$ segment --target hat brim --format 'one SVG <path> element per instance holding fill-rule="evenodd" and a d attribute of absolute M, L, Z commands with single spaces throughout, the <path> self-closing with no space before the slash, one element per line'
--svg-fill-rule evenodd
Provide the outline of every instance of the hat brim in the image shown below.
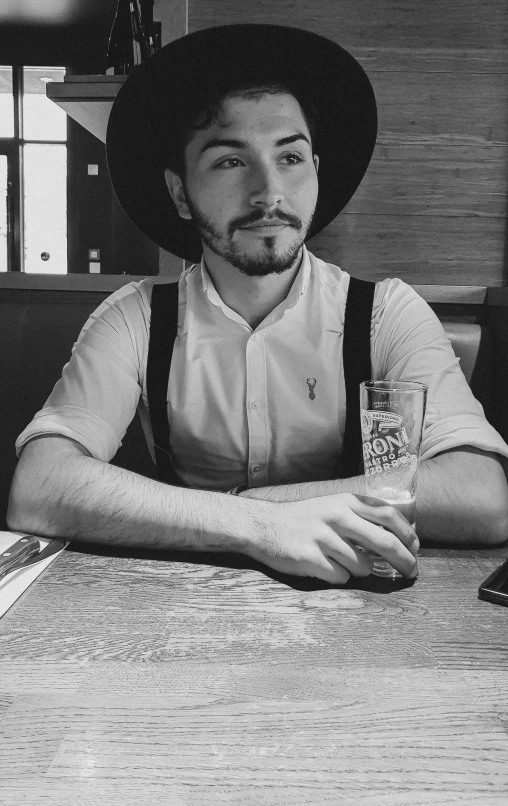
<path fill-rule="evenodd" d="M 108 123 L 106 146 L 108 166 L 113 186 L 121 206 L 134 224 L 155 243 L 177 256 L 195 262 L 201 258 L 202 247 L 199 231 L 193 222 L 180 217 L 166 187 L 162 157 L 168 140 L 172 109 L 185 94 L 201 92 L 203 81 L 213 82 L 216 77 L 245 76 L 276 80 L 296 87 L 318 110 L 318 121 L 313 151 L 319 156 L 319 196 L 312 225 L 307 237 L 313 237 L 333 220 L 350 200 L 365 174 L 375 146 L 377 131 L 377 111 L 373 89 L 363 68 L 345 49 L 330 40 L 308 31 L 282 26 L 245 24 L 210 28 L 190 34 L 167 45 L 133 71 L 117 94 Z"/>

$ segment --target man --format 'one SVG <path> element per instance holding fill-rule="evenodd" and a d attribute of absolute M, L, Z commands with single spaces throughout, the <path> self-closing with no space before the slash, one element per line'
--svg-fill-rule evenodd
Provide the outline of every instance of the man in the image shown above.
<path fill-rule="evenodd" d="M 360 65 L 337 45 L 307 32 L 272 26 L 233 26 L 198 32 L 166 47 L 129 78 L 114 104 L 108 132 L 108 159 L 115 190 L 132 220 L 160 245 L 185 258 L 201 261 L 184 272 L 179 284 L 178 333 L 172 353 L 169 382 L 162 381 L 162 424 L 152 415 L 150 369 L 152 342 L 156 296 L 151 279 L 124 287 L 105 302 L 87 323 L 60 380 L 45 406 L 18 439 L 19 462 L 11 490 L 10 528 L 115 545 L 241 551 L 281 572 L 315 576 L 336 584 L 371 573 L 371 561 L 363 549 L 375 550 L 407 577 L 416 575 L 417 535 L 398 511 L 364 496 L 364 483 L 356 468 L 345 478 L 337 478 L 339 462 L 349 460 L 342 354 L 349 275 L 309 254 L 303 242 L 332 220 L 352 196 L 368 165 L 376 136 L 376 111 L 372 89 Z M 484 419 L 481 407 L 473 398 L 438 320 L 408 285 L 388 279 L 376 285 L 369 331 L 373 378 L 420 380 L 430 386 L 418 492 L 418 527 L 420 535 L 452 544 L 502 543 L 508 535 L 508 495 L 500 456 L 508 457 L 508 447 Z M 166 460 L 169 486 L 109 465 L 137 406 L 153 453 Z M 157 312 L 158 328 L 167 333 L 171 318 L 164 310 Z"/>

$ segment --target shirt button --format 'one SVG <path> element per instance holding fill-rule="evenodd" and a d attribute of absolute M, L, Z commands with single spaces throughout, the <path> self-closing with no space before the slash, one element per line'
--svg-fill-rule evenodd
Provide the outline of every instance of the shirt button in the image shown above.
<path fill-rule="evenodd" d="M 258 401 L 254 401 L 249 405 L 251 405 L 251 409 L 256 410 L 259 408 L 259 403 Z"/>
<path fill-rule="evenodd" d="M 252 472 L 255 473 L 259 473 L 261 471 L 261 467 L 258 465 L 256 465 L 252 467 Z"/>
<path fill-rule="evenodd" d="M 257 340 L 257 334 L 255 333 L 251 336 L 251 340 L 253 341 Z"/>

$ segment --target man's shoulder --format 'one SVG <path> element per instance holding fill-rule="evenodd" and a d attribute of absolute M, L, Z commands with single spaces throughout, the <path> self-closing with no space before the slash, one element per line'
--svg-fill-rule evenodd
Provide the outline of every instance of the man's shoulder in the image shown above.
<path fill-rule="evenodd" d="M 380 313 L 384 311 L 388 308 L 396 308 L 400 310 L 411 304 L 415 305 L 423 311 L 428 309 L 428 305 L 424 300 L 412 286 L 400 278 L 386 278 L 377 282 L 375 291 L 373 308 L 374 312 Z"/>
<path fill-rule="evenodd" d="M 122 313 L 127 317 L 135 315 L 141 311 L 149 315 L 151 306 L 152 291 L 155 286 L 162 286 L 171 290 L 172 293 L 178 294 L 178 282 L 171 282 L 162 280 L 157 277 L 147 277 L 140 281 L 128 282 L 107 297 L 99 307 L 96 312 L 97 316 L 103 314 L 108 310 L 115 309 Z"/>
<path fill-rule="evenodd" d="M 141 293 L 150 300 L 154 292 L 163 294 L 166 297 L 178 296 L 180 287 L 178 280 L 164 281 L 159 281 L 153 278 L 150 283 L 143 287 Z"/>
<path fill-rule="evenodd" d="M 108 296 L 102 304 L 108 307 L 119 306 L 130 303 L 138 304 L 145 300 L 150 300 L 153 285 L 157 281 L 157 277 L 147 277 L 140 281 L 135 281 L 127 282 Z"/>
<path fill-rule="evenodd" d="M 130 334 L 130 338 L 135 340 L 137 334 L 146 336 L 149 326 L 151 311 L 151 302 L 152 290 L 155 284 L 159 284 L 158 277 L 149 277 L 139 281 L 127 282 L 107 297 L 91 315 L 85 325 L 82 332 L 83 338 L 90 329 L 95 330 L 102 325 L 111 327 L 116 333 L 125 335 Z"/>
<path fill-rule="evenodd" d="M 426 321 L 435 317 L 428 305 L 412 287 L 400 278 L 392 277 L 382 279 L 375 282 L 375 286 L 371 322 L 373 333 L 383 330 L 390 330 L 403 320 L 407 322 L 412 321 Z M 354 272 L 350 274 L 342 269 L 337 265 L 310 255 L 314 278 L 316 283 L 324 291 L 318 296 L 333 310 L 338 305 L 345 309 L 347 302 L 349 286 L 351 278 L 356 276 Z M 357 279 L 371 279 L 366 277 Z"/>

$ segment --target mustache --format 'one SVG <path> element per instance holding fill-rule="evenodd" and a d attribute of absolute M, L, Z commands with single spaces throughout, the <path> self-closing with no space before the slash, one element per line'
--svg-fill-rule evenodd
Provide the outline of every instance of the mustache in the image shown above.
<path fill-rule="evenodd" d="M 278 210 L 270 216 L 267 216 L 261 211 L 256 210 L 247 215 L 234 220 L 229 227 L 229 232 L 231 236 L 235 230 L 247 226 L 254 225 L 261 221 L 265 222 L 280 221 L 280 222 L 301 230 L 302 224 L 301 220 L 297 216 L 287 213 L 283 213 Z"/>

